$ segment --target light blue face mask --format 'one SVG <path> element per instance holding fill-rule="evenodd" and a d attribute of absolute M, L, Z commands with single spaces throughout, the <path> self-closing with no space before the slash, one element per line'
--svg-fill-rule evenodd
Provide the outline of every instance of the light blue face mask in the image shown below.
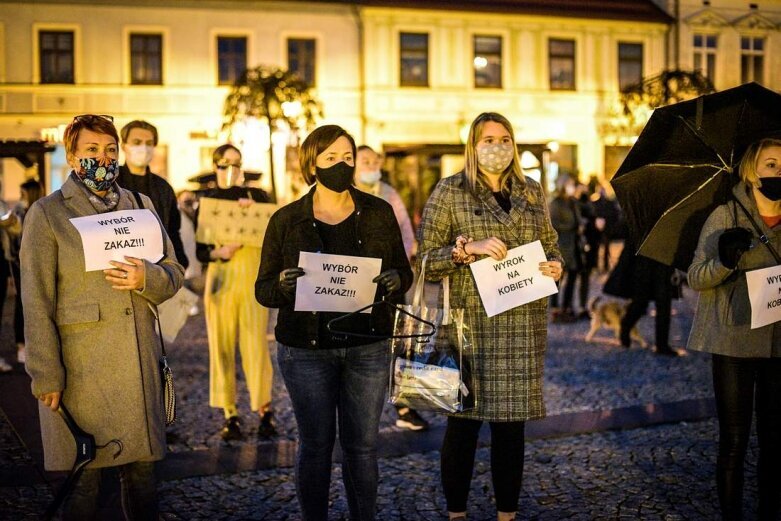
<path fill-rule="evenodd" d="M 380 181 L 381 177 L 381 173 L 378 169 L 377 171 L 365 171 L 358 174 L 358 178 L 361 183 L 369 186 L 373 186 Z"/>
<path fill-rule="evenodd" d="M 79 159 L 80 166 L 79 170 L 75 172 L 81 181 L 91 190 L 96 192 L 107 191 L 118 176 L 118 160 L 103 156 L 99 158 L 83 158 Z"/>

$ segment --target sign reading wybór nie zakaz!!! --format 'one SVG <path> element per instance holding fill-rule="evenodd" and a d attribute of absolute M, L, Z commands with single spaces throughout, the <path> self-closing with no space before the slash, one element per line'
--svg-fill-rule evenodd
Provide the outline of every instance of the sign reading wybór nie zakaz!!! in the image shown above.
<path fill-rule="evenodd" d="M 504 259 L 497 261 L 490 257 L 471 263 L 470 265 L 486 314 L 491 317 L 511 309 L 558 292 L 554 279 L 541 274 L 538 263 L 547 261 L 540 240 L 510 249 Z"/>
<path fill-rule="evenodd" d="M 296 288 L 295 311 L 352 312 L 373 303 L 377 284 L 371 281 L 380 274 L 382 259 L 304 252 L 300 252 L 298 267 L 303 268 L 305 274 L 298 278 Z M 363 312 L 370 313 L 371 309 Z"/>
<path fill-rule="evenodd" d="M 781 320 L 781 265 L 767 268 L 759 269 L 746 272 L 749 299 L 751 304 L 751 328 L 755 329 Z"/>
<path fill-rule="evenodd" d="M 81 235 L 86 272 L 113 268 L 109 261 L 126 262 L 124 256 L 139 258 L 155 263 L 164 256 L 163 233 L 158 220 L 148 208 L 110 212 L 69 219 Z"/>

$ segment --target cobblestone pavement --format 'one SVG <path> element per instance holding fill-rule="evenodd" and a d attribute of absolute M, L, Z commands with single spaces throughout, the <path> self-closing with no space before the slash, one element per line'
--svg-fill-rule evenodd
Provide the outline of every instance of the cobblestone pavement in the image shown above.
<path fill-rule="evenodd" d="M 716 421 L 710 420 L 625 431 L 609 432 L 527 443 L 524 479 L 518 518 L 523 519 L 550 520 L 663 520 L 668 521 L 716 519 L 718 514 L 715 487 Z M 299 519 L 291 468 L 189 479 L 164 483 L 161 490 L 163 509 L 169 512 L 180 512 L 186 519 L 233 520 L 255 519 L 276 520 Z M 446 520 L 446 509 L 439 479 L 439 456 L 436 451 L 381 461 L 378 510 L 379 520 Z M 490 449 L 478 449 L 469 507 L 469 520 L 495 519 L 489 461 Z M 333 467 L 331 493 L 331 519 L 347 519 L 347 507 L 339 466 Z M 752 445 L 746 467 L 746 504 L 756 504 L 755 476 L 756 446 Z M 756 518 L 754 507 L 747 507 L 746 519 Z"/>
<path fill-rule="evenodd" d="M 698 353 L 676 359 L 654 355 L 650 349 L 643 349 L 636 345 L 628 350 L 621 348 L 607 329 L 598 332 L 593 343 L 586 343 L 584 337 L 589 328 L 588 319 L 572 323 L 549 325 L 549 344 L 545 368 L 545 401 L 549 415 L 588 410 L 602 410 L 652 403 L 666 403 L 692 398 L 706 398 L 712 395 L 709 356 Z M 169 360 L 174 370 L 179 401 L 177 421 L 170 430 L 174 436 L 169 448 L 173 451 L 199 450 L 223 444 L 218 435 L 224 421 L 222 411 L 208 407 L 208 347 L 203 316 L 199 315 L 190 319 L 177 340 L 169 349 Z M 273 392 L 273 402 L 280 438 L 296 439 L 296 425 L 290 402 L 276 364 L 276 345 L 270 340 L 270 349 L 275 369 Z M 685 346 L 697 297 L 693 291 L 687 290 L 683 299 L 674 301 L 670 340 L 673 346 Z M 255 443 L 258 417 L 249 411 L 248 394 L 241 375 L 238 384 L 238 404 L 247 435 L 244 441 L 230 444 Z M 392 406 L 386 405 L 381 422 L 381 431 L 400 430 L 395 425 L 396 414 Z M 647 315 L 638 323 L 642 334 L 653 345 L 654 318 Z M 422 413 L 434 425 L 444 424 L 444 417 Z"/>
<path fill-rule="evenodd" d="M 532 441 L 528 442 L 520 516 L 524 519 L 714 519 L 717 501 L 713 482 L 716 448 L 716 423 L 712 420 Z M 592 344 L 584 341 L 588 320 L 567 324 L 550 324 L 545 379 L 545 398 L 549 415 L 582 411 L 604 411 L 633 405 L 658 404 L 712 396 L 709 357 L 695 352 L 681 359 L 662 357 L 635 346 L 628 350 L 619 347 L 609 331 L 600 331 Z M 291 467 L 268 470 L 206 476 L 166 481 L 160 485 L 163 511 L 176 513 L 183 519 L 299 519 Z M 222 411 L 208 407 L 208 351 L 202 314 L 192 318 L 176 342 L 168 348 L 179 396 L 178 420 L 171 430 L 170 450 L 179 454 L 225 446 L 217 434 L 223 422 Z M 439 453 L 417 451 L 401 457 L 380 460 L 379 519 L 444 519 L 444 500 L 439 483 Z M 24 484 L 0 483 L 0 519 L 33 519 L 52 497 L 50 487 L 30 481 Z M 470 505 L 470 519 L 495 519 L 490 478 L 489 449 L 479 449 Z M 0 413 L 0 466 L 30 469 L 31 459 L 4 417 Z M 686 289 L 685 298 L 674 302 L 671 341 L 676 347 L 685 345 L 697 295 Z M 280 440 L 296 438 L 296 425 L 284 386 L 276 373 L 274 381 L 274 401 Z M 238 447 L 256 444 L 257 417 L 250 414 L 246 389 L 240 376 L 238 405 L 245 422 L 246 440 L 230 444 Z M 334 466 L 332 480 L 332 519 L 345 519 L 347 511 L 339 464 Z M 11 360 L 14 347 L 9 337 L 8 305 L 0 342 L 0 354 Z M 747 470 L 747 499 L 754 497 L 753 478 L 756 448 L 752 445 Z M 386 406 L 381 427 L 382 432 L 398 431 L 392 406 Z M 653 317 L 645 316 L 638 325 L 644 337 L 653 344 Z M 435 427 L 444 423 L 443 417 L 424 413 Z M 272 358 L 276 347 L 271 341 Z"/>

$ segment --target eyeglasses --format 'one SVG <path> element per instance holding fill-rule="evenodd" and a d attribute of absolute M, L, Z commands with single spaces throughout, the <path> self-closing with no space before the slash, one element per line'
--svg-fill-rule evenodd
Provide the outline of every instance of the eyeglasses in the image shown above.
<path fill-rule="evenodd" d="M 239 164 L 220 164 L 216 165 L 216 168 L 222 170 L 228 169 L 230 167 L 241 168 L 242 164 L 238 163 Z"/>
<path fill-rule="evenodd" d="M 88 123 L 92 122 L 96 119 L 100 118 L 101 119 L 107 120 L 113 124 L 114 119 L 113 116 L 104 114 L 81 114 L 83 115 L 78 115 L 74 117 L 74 122 L 78 121 L 79 122 Z"/>

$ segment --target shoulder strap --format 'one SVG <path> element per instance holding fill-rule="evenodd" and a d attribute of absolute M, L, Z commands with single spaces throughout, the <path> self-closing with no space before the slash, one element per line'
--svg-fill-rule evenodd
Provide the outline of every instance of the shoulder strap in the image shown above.
<path fill-rule="evenodd" d="M 768 237 L 764 234 L 743 204 L 736 198 L 734 200 L 740 207 L 757 233 L 761 242 L 766 246 L 777 263 L 781 264 L 781 258 L 774 248 L 770 245 Z"/>
<path fill-rule="evenodd" d="M 145 207 L 139 192 L 135 191 L 132 191 L 133 194 L 136 200 L 137 204 L 140 209 L 144 209 Z"/>

